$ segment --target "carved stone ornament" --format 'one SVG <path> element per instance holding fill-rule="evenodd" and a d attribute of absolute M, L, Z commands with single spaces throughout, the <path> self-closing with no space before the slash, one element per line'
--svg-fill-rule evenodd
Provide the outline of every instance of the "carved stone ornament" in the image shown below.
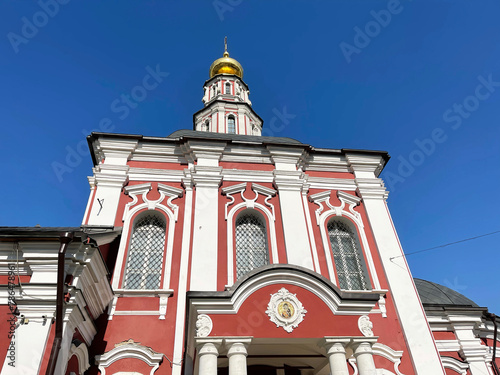
<path fill-rule="evenodd" d="M 207 337 L 210 333 L 211 332 L 213 327 L 213 323 L 211 319 L 208 315 L 203 314 L 199 314 L 196 323 L 196 337 Z"/>
<path fill-rule="evenodd" d="M 295 294 L 290 293 L 287 289 L 281 288 L 277 293 L 271 294 L 271 298 L 266 311 L 272 322 L 275 323 L 277 327 L 283 327 L 284 330 L 290 333 L 303 321 L 305 313 L 307 313 L 302 304 L 298 299 Z"/>
<path fill-rule="evenodd" d="M 372 330 L 373 328 L 373 324 L 370 320 L 369 316 L 366 315 L 362 315 L 358 320 L 358 327 L 361 333 L 366 337 L 373 337 L 374 335 Z"/>

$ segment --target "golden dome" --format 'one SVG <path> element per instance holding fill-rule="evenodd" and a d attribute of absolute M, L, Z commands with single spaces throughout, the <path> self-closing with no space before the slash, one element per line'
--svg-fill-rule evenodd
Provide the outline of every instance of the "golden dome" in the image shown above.
<path fill-rule="evenodd" d="M 225 39 L 225 51 L 222 58 L 215 60 L 212 64 L 210 68 L 209 73 L 210 78 L 211 78 L 218 74 L 231 74 L 236 75 L 241 78 L 243 78 L 243 69 L 241 65 L 238 61 L 234 59 L 229 57 L 229 53 L 227 51 L 227 36 Z"/>

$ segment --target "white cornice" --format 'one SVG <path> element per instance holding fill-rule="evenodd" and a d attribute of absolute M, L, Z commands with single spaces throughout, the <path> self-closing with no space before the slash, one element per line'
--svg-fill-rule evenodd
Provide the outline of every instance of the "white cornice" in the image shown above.
<path fill-rule="evenodd" d="M 350 168 L 352 172 L 370 172 L 374 174 L 374 177 L 379 175 L 383 168 L 385 163 L 384 159 L 381 155 L 373 154 L 346 153 L 345 157 Z"/>
<path fill-rule="evenodd" d="M 323 177 L 316 177 L 307 175 L 307 180 L 310 185 L 310 189 L 319 189 L 336 190 L 340 190 L 353 191 L 357 189 L 357 186 L 354 179 L 329 178 Z"/>
<path fill-rule="evenodd" d="M 387 199 L 388 193 L 382 180 L 378 178 L 356 178 L 356 183 L 358 187 L 357 191 L 363 199 Z"/>
<path fill-rule="evenodd" d="M 98 161 L 105 159 L 105 162 L 124 165 L 138 145 L 138 140 L 125 139 L 115 138 L 110 138 L 99 136 L 97 140 L 94 143 L 95 156 Z"/>

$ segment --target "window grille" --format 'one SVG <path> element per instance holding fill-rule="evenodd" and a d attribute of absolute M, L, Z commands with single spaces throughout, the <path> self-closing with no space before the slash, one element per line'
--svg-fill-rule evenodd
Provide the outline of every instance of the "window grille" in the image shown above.
<path fill-rule="evenodd" d="M 269 260 L 266 227 L 262 220 L 255 214 L 242 214 L 236 221 L 236 230 L 235 234 L 236 240 L 236 257 L 237 279 L 254 269 L 268 264 Z"/>
<path fill-rule="evenodd" d="M 357 235 L 353 232 L 349 226 L 338 220 L 333 220 L 329 222 L 327 227 L 338 277 L 340 288 L 348 290 L 364 290 L 369 289 L 369 282 L 365 272 L 364 260 L 357 242 Z"/>
<path fill-rule="evenodd" d="M 231 117 L 228 117 L 228 133 L 235 134 L 235 118 L 233 116 L 229 116 Z"/>
<path fill-rule="evenodd" d="M 164 221 L 156 215 L 152 214 L 148 214 L 142 218 L 135 224 L 131 240 L 126 270 L 125 285 L 125 289 L 159 289 L 162 268 L 163 252 L 165 240 L 165 231 L 166 225 Z"/>

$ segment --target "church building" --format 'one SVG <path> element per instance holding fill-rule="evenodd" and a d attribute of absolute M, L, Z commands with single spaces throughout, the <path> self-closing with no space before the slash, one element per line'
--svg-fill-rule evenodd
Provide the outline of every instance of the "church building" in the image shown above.
<path fill-rule="evenodd" d="M 265 124 L 253 108 L 241 64 L 230 56 L 226 49 L 222 57 L 213 62 L 203 89 L 203 107 L 193 115 L 193 130 L 178 130 L 165 137 L 126 134 L 92 133 L 88 139 L 93 166 L 87 207 L 80 227 L 0 227 L 0 312 L 0 346 L 1 374 L 113 375 L 445 375 L 500 375 L 496 355 L 498 318 L 459 293 L 435 283 L 412 278 L 387 205 L 388 192 L 379 176 L 389 159 L 388 152 L 351 149 L 318 148 L 291 138 L 262 136 Z"/>

